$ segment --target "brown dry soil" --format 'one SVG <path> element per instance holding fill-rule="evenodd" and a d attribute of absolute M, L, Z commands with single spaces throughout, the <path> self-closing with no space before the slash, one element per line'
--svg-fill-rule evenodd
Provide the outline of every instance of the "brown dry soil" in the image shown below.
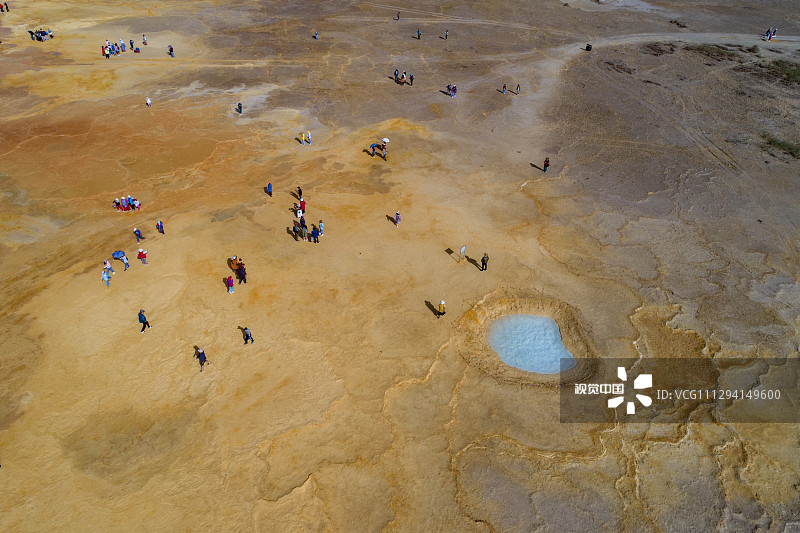
<path fill-rule="evenodd" d="M 699 411 L 680 424 L 559 424 L 557 391 L 494 378 L 458 347 L 459 322 L 496 291 L 539 294 L 570 309 L 560 327 L 588 332 L 596 357 L 798 357 L 800 163 L 782 151 L 764 147 L 764 134 L 799 143 L 800 88 L 766 67 L 772 60 L 800 61 L 796 3 L 607 1 L 451 2 L 399 6 L 369 2 L 58 2 L 33 0 L 0 16 L 0 297 L 3 303 L 0 344 L 0 530 L 5 531 L 795 531 L 800 525 L 800 428 L 796 425 L 727 424 Z M 298 184 L 304 189 L 309 223 L 325 220 L 325 234 L 319 245 L 293 241 L 291 207 Z M 222 284 L 232 254 L 245 258 L 249 279 L 230 296 Z M 100 58 L 101 43 L 134 37 L 143 53 Z M 132 259 L 129 273 L 116 261 L 110 289 L 100 280 L 102 261 L 121 248 Z M 110 201 L 128 193 L 143 202 L 141 213 L 115 213 Z M 391 138 L 388 162 L 368 156 L 367 146 L 384 136 Z M 149 266 L 137 262 L 133 227 L 144 230 Z M 55 40 L 31 42 L 26 28 L 53 28 Z M 413 87 L 393 83 L 394 68 L 415 74 Z M 193 346 L 203 347 L 211 363 L 200 374 Z M 767 44 L 756 35 L 777 24 L 780 39 Z M 430 306 L 445 298 L 448 314 L 436 321 Z M 154 327 L 142 334 L 136 319 L 142 307 Z M 240 326 L 251 327 L 256 343 L 244 347 Z M 454 100 L 440 92 L 450 82 L 460 88 Z M 480 273 L 476 262 L 487 251 L 490 270 Z M 310 147 L 295 140 L 306 129 L 314 135 Z M 398 229 L 387 219 L 398 209 L 404 216 Z M 547 155 L 553 164 L 546 175 L 536 168 Z M 467 244 L 467 261 L 457 262 L 457 249 Z M 503 82 L 522 93 L 501 95 Z"/>

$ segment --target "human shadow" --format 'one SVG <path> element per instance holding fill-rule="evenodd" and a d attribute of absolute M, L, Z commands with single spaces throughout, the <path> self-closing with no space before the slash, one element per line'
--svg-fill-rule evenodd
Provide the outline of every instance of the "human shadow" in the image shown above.
<path fill-rule="evenodd" d="M 295 139 L 293 139 L 299 143 L 297 144 L 301 144 L 302 146 L 303 142 L 299 137 L 295 137 Z"/>
<path fill-rule="evenodd" d="M 291 191 L 290 194 L 292 197 L 298 200 L 300 200 L 300 198 L 299 194 L 295 191 Z"/>
<path fill-rule="evenodd" d="M 481 268 L 477 260 L 467 255 L 465 255 L 465 259 L 468 260 L 466 261 L 473 265 L 480 270 Z"/>
<path fill-rule="evenodd" d="M 288 227 L 287 225 L 286 229 L 288 234 L 293 237 L 296 242 L 298 239 L 298 235 L 294 232 L 292 227 Z"/>
<path fill-rule="evenodd" d="M 447 40 L 445 37 L 441 36 L 438 37 L 443 40 Z"/>
<path fill-rule="evenodd" d="M 444 249 L 447 254 L 457 262 L 460 262 L 460 254 L 455 252 L 455 251 L 450 248 Z"/>
<path fill-rule="evenodd" d="M 227 292 L 228 286 L 227 281 L 227 277 L 224 276 L 222 279 L 223 284 Z"/>
<path fill-rule="evenodd" d="M 520 93 L 521 92 L 517 92 L 510 90 L 509 91 L 509 92 L 515 95 L 519 95 Z"/>
<path fill-rule="evenodd" d="M 268 188 L 268 186 L 265 186 L 263 189 L 265 194 L 270 194 Z"/>
<path fill-rule="evenodd" d="M 371 157 L 374 157 L 371 150 L 367 149 L 365 149 L 362 151 Z"/>
<path fill-rule="evenodd" d="M 439 92 L 445 95 L 450 96 L 450 92 L 449 94 L 446 90 L 439 90 Z"/>
<path fill-rule="evenodd" d="M 386 215 L 387 220 L 391 223 L 396 226 L 397 225 L 394 216 L 390 215 Z"/>
<path fill-rule="evenodd" d="M 530 163 L 531 167 L 535 168 L 544 172 L 544 169 L 533 163 Z"/>
<path fill-rule="evenodd" d="M 500 89 L 496 89 L 496 91 L 502 94 L 503 94 L 503 91 Z"/>
<path fill-rule="evenodd" d="M 425 303 L 428 309 L 432 312 L 434 316 L 438 316 L 438 310 L 431 302 L 426 300 Z"/>

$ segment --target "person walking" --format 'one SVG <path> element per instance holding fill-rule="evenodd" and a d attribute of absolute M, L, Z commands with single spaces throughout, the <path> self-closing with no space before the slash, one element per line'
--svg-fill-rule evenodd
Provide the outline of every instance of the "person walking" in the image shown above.
<path fill-rule="evenodd" d="M 505 95 L 506 93 L 506 85 L 504 82 L 502 90 L 502 94 Z"/>
<path fill-rule="evenodd" d="M 396 20 L 399 21 L 400 19 L 400 11 L 398 11 Z"/>
<path fill-rule="evenodd" d="M 449 30 L 446 29 L 445 34 L 445 40 L 447 40 L 449 35 Z"/>
<path fill-rule="evenodd" d="M 543 171 L 546 172 L 550 165 L 549 157 L 546 157 L 543 164 Z"/>
<path fill-rule="evenodd" d="M 145 311 L 144 309 L 140 309 L 138 316 L 139 323 L 143 324 L 142 325 L 141 333 L 143 333 L 144 332 L 147 327 L 148 329 L 152 327 L 147 319 L 145 315 Z"/>
<path fill-rule="evenodd" d="M 194 357 L 198 359 L 200 366 L 200 372 L 204 371 L 203 370 L 204 365 L 208 363 L 206 355 L 203 350 L 195 346 L 196 352 Z"/>
<path fill-rule="evenodd" d="M 305 214 L 306 210 L 306 201 L 301 199 L 299 203 L 300 207 L 300 212 L 301 210 L 302 214 Z"/>
<path fill-rule="evenodd" d="M 237 105 L 237 110 L 240 115 L 243 113 L 243 108 L 241 103 L 240 101 Z"/>
<path fill-rule="evenodd" d="M 241 263 L 237 270 L 237 275 L 239 279 L 239 284 L 243 283 L 247 284 L 245 264 Z"/>
<path fill-rule="evenodd" d="M 123 262 L 124 266 L 124 271 L 126 271 L 129 267 L 129 265 L 128 258 L 123 254 L 119 259 Z"/>
<path fill-rule="evenodd" d="M 271 182 L 269 182 L 267 188 L 267 193 L 271 198 L 273 195 L 273 186 Z"/>
<path fill-rule="evenodd" d="M 410 74 L 409 77 L 410 82 L 410 86 L 414 87 L 413 86 L 413 82 L 414 78 L 413 74 Z"/>
<path fill-rule="evenodd" d="M 248 327 L 245 327 L 243 331 L 244 333 L 245 338 L 244 340 L 244 344 L 247 345 L 249 341 L 254 344 L 254 340 L 252 336 L 251 332 Z"/>
<path fill-rule="evenodd" d="M 295 204 L 297 215 L 298 219 L 302 218 L 302 211 L 300 208 L 299 204 Z"/>
<path fill-rule="evenodd" d="M 311 238 L 314 243 L 319 243 L 319 230 L 315 227 L 314 227 L 311 232 Z"/>
<path fill-rule="evenodd" d="M 226 284 L 228 288 L 228 293 L 230 294 L 234 293 L 234 284 L 232 276 L 228 276 L 227 281 L 226 279 Z"/>
<path fill-rule="evenodd" d="M 419 28 L 417 32 L 418 38 L 418 40 L 421 40 L 421 31 Z"/>
<path fill-rule="evenodd" d="M 297 221 L 295 221 L 293 227 L 293 232 L 296 243 L 299 239 L 300 229 L 299 225 Z"/>
<path fill-rule="evenodd" d="M 516 92 L 518 95 L 521 91 L 521 88 L 519 82 L 518 85 L 516 87 Z"/>
<path fill-rule="evenodd" d="M 317 40 L 319 39 L 318 31 L 315 31 L 314 39 Z"/>
<path fill-rule="evenodd" d="M 398 210 L 395 215 L 395 223 L 396 229 L 398 226 L 402 219 L 400 214 Z"/>
<path fill-rule="evenodd" d="M 156 224 L 157 231 L 162 234 L 165 234 L 163 225 L 162 221 L 158 220 Z"/>
<path fill-rule="evenodd" d="M 309 129 L 306 133 L 307 144 L 308 143 L 310 146 L 311 142 L 311 134 Z"/>
<path fill-rule="evenodd" d="M 486 271 L 489 259 L 488 253 L 484 253 L 482 258 L 481 261 L 481 271 Z"/>
<path fill-rule="evenodd" d="M 172 45 L 169 45 L 168 47 L 168 51 L 169 55 L 173 58 L 175 57 L 174 53 L 174 49 Z"/>
<path fill-rule="evenodd" d="M 149 251 L 145 251 L 141 248 L 140 247 L 138 254 L 137 258 L 138 258 L 142 261 L 143 265 L 147 266 L 146 256 L 148 252 Z"/>
<path fill-rule="evenodd" d="M 105 268 L 102 272 L 101 279 L 106 283 L 107 287 L 110 287 L 110 277 L 108 272 Z"/>
<path fill-rule="evenodd" d="M 438 319 L 445 315 L 446 311 L 446 307 L 444 299 L 439 302 L 437 318 Z"/>
<path fill-rule="evenodd" d="M 309 234 L 307 226 L 303 225 L 301 225 L 301 232 L 302 240 L 306 242 L 308 242 L 308 236 Z"/>
<path fill-rule="evenodd" d="M 304 146 L 305 144 L 305 134 L 306 133 L 302 132 L 300 134 L 300 142 L 301 146 Z"/>
<path fill-rule="evenodd" d="M 319 227 L 320 237 L 324 236 L 324 230 L 323 221 L 321 220 L 319 220 L 318 229 Z"/>
<path fill-rule="evenodd" d="M 297 189 L 296 193 L 299 201 L 303 199 L 303 192 L 300 186 L 298 186 Z"/>
<path fill-rule="evenodd" d="M 140 240 L 145 240 L 146 238 L 142 236 L 142 234 L 140 230 L 137 229 L 139 228 L 134 228 L 134 231 L 133 231 L 139 244 Z"/>
<path fill-rule="evenodd" d="M 395 69 L 394 74 L 394 80 L 397 84 L 399 76 L 399 72 L 398 69 Z"/>
<path fill-rule="evenodd" d="M 146 46 L 147 44 L 147 39 L 144 33 L 142 37 L 143 43 L 143 45 Z"/>
<path fill-rule="evenodd" d="M 150 108 L 152 107 L 152 103 L 150 97 L 147 97 L 146 100 L 146 105 L 149 109 Z"/>
<path fill-rule="evenodd" d="M 115 272 L 109 260 L 105 260 L 104 263 L 104 270 L 109 271 L 111 272 L 109 273 L 115 274 Z"/>

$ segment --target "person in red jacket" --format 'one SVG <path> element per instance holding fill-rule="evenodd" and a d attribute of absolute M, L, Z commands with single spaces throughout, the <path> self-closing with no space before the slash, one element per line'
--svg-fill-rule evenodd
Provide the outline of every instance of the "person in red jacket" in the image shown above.
<path fill-rule="evenodd" d="M 147 252 L 140 248 L 139 251 L 137 258 L 141 259 L 143 265 L 147 266 L 147 262 L 146 259 Z"/>
<path fill-rule="evenodd" d="M 306 204 L 305 200 L 301 199 L 299 205 L 300 203 L 300 209 L 302 212 L 304 214 L 306 210 Z"/>

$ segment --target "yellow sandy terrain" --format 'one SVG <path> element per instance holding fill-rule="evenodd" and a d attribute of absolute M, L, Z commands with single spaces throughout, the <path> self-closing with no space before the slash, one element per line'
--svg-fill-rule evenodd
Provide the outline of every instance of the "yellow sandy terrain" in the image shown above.
<path fill-rule="evenodd" d="M 502 313 L 498 300 L 518 310 L 537 309 L 558 319 L 568 347 L 578 338 L 596 358 L 797 358 L 799 301 L 798 161 L 763 136 L 799 143 L 800 87 L 774 69 L 775 61 L 799 62 L 800 24 L 794 2 L 762 4 L 624 1 L 450 2 L 401 6 L 371 2 L 56 2 L 35 0 L 0 15 L 0 270 L 2 307 L 0 382 L 0 531 L 791 531 L 800 526 L 798 424 L 731 424 L 697 408 L 671 424 L 559 423 L 559 391 L 520 371 L 505 372 L 479 337 L 486 320 Z M 309 225 L 325 221 L 320 244 L 296 242 L 291 233 L 296 186 L 303 187 Z M 798 409 L 797 377 L 787 366 L 759 374 L 764 382 L 785 385 L 785 409 Z M 244 258 L 249 280 L 228 295 L 224 284 L 231 255 Z M 99 52 L 105 40 L 133 39 L 143 51 L 105 59 Z M 100 280 L 102 264 L 116 250 L 125 250 L 132 268 L 115 261 L 110 288 Z M 111 201 L 128 193 L 143 202 L 141 212 L 115 213 Z M 370 157 L 368 146 L 390 137 L 388 161 Z M 137 261 L 134 228 L 143 230 L 148 267 Z M 27 29 L 52 28 L 53 40 L 32 42 Z M 394 68 L 414 74 L 414 86 L 394 84 Z M 210 362 L 200 374 L 194 346 L 204 348 Z M 143 308 L 153 328 L 140 334 L 137 312 Z M 766 43 L 757 36 L 777 24 L 778 40 Z M 431 310 L 444 298 L 448 313 L 438 321 Z M 251 328 L 256 343 L 243 345 L 244 326 Z M 300 146 L 299 132 L 312 131 L 312 144 Z M 476 267 L 485 251 L 491 258 L 486 273 Z M 459 86 L 456 99 L 442 93 L 448 84 Z"/>

